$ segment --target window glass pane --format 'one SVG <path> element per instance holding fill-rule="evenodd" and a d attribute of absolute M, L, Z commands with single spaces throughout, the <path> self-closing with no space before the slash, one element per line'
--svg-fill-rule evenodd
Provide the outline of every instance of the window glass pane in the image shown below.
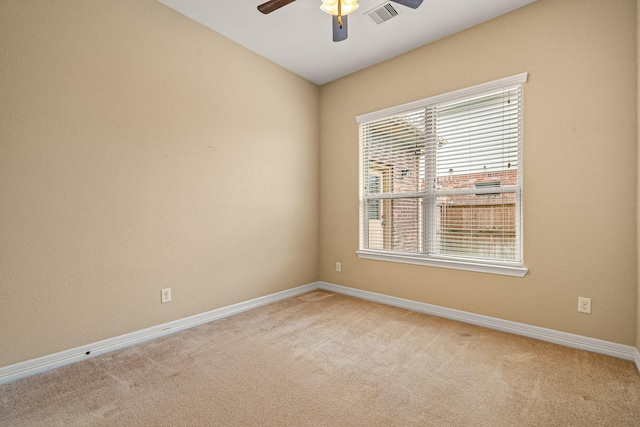
<path fill-rule="evenodd" d="M 459 177 L 458 182 L 447 180 L 462 189 L 467 184 L 471 189 L 476 181 L 484 182 L 492 180 L 489 175 L 518 170 L 520 130 L 519 121 L 519 91 L 513 90 L 498 93 L 467 101 L 436 108 L 434 110 L 435 133 L 437 137 L 436 173 L 439 185 L 448 181 L 440 179 L 447 177 Z"/>
<path fill-rule="evenodd" d="M 517 194 L 513 192 L 497 194 L 476 194 L 441 196 L 437 198 L 437 225 L 436 254 L 447 255 L 484 258 L 496 260 L 515 260 L 517 255 L 516 246 L 516 210 Z"/>
<path fill-rule="evenodd" d="M 370 187 L 367 194 L 373 194 L 378 192 L 389 193 L 416 192 L 424 189 L 424 179 L 422 179 L 420 158 L 424 156 L 425 146 L 425 110 L 421 110 L 412 112 L 388 119 L 363 124 L 363 137 L 367 142 L 364 148 L 364 161 L 368 169 L 364 171 L 369 177 L 373 174 L 384 174 L 384 184 L 375 190 Z"/>
<path fill-rule="evenodd" d="M 423 253 L 423 198 L 398 198 L 396 199 L 376 199 L 368 200 L 367 206 L 368 216 L 368 243 L 370 249 L 376 249 L 414 253 Z M 377 219 L 373 213 L 381 210 L 382 214 Z"/>

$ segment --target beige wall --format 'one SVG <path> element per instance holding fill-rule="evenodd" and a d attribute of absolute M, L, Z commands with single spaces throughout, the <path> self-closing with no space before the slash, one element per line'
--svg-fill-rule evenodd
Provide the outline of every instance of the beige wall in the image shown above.
<path fill-rule="evenodd" d="M 640 146 L 640 68 L 640 9 L 639 5 L 640 1 L 636 0 L 636 38 L 637 43 L 636 47 L 637 63 L 636 73 L 637 81 L 637 101 L 638 105 L 637 112 L 637 122 L 638 128 L 637 139 L 638 146 Z M 636 314 L 637 318 L 636 335 L 636 348 L 640 351 L 640 267 L 640 250 L 638 250 L 638 258 L 637 262 L 638 274 L 637 305 L 637 310 Z M 637 224 L 640 224 L 640 188 L 637 188 L 638 199 L 636 208 L 637 210 Z M 640 182 L 640 148 L 638 151 L 638 182 Z M 640 227 L 638 227 L 638 231 L 637 248 L 640 244 Z"/>
<path fill-rule="evenodd" d="M 0 6 L 0 344 L 0 367 L 315 281 L 318 276 L 319 88 L 154 1 L 111 0 L 86 2 L 74 0 L 38 1 L 10 0 Z M 172 287 L 173 302 L 160 305 L 160 288 Z"/>
<path fill-rule="evenodd" d="M 636 343 L 636 225 L 637 133 L 636 119 L 636 13 L 634 0 L 541 0 L 522 9 L 321 87 L 321 280 L 347 286 L 630 345 Z M 524 86 L 524 258 L 529 271 L 525 279 L 359 259 L 355 253 L 358 243 L 358 135 L 354 116 L 519 73 L 529 72 L 529 80 Z M 577 297 L 592 297 L 593 314 L 588 315 L 577 313 Z M 335 261 L 342 262 L 342 273 L 335 273 Z"/>

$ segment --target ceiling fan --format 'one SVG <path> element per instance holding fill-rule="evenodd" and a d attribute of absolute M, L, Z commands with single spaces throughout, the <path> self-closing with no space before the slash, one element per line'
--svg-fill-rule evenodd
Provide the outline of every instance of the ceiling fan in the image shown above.
<path fill-rule="evenodd" d="M 354 11 L 358 8 L 358 0 L 322 0 L 322 4 L 321 9 L 332 16 L 333 36 L 333 41 L 336 42 L 347 39 L 347 22 L 348 14 Z M 262 14 L 268 14 L 296 0 L 270 0 L 256 7 Z M 423 0 L 389 0 L 391 1 L 416 10 L 421 4 Z"/>

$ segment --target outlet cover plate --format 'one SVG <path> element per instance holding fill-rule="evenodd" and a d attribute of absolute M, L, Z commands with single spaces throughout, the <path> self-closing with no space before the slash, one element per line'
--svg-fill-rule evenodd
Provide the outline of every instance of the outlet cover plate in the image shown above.
<path fill-rule="evenodd" d="M 171 301 L 171 288 L 166 288 L 161 290 L 161 303 L 167 303 Z"/>
<path fill-rule="evenodd" d="M 590 314 L 591 312 L 591 298 L 582 297 L 578 297 L 578 312 L 580 312 Z"/>

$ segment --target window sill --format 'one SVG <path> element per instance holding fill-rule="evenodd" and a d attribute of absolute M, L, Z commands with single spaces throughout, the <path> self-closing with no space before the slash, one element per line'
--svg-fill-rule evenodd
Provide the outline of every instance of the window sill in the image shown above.
<path fill-rule="evenodd" d="M 443 259 L 425 258 L 418 256 L 413 256 L 410 254 L 403 254 L 362 250 L 355 251 L 359 258 L 413 264 L 460 270 L 502 275 L 517 277 L 524 277 L 529 270 L 523 267 L 477 263 L 455 260 Z"/>

